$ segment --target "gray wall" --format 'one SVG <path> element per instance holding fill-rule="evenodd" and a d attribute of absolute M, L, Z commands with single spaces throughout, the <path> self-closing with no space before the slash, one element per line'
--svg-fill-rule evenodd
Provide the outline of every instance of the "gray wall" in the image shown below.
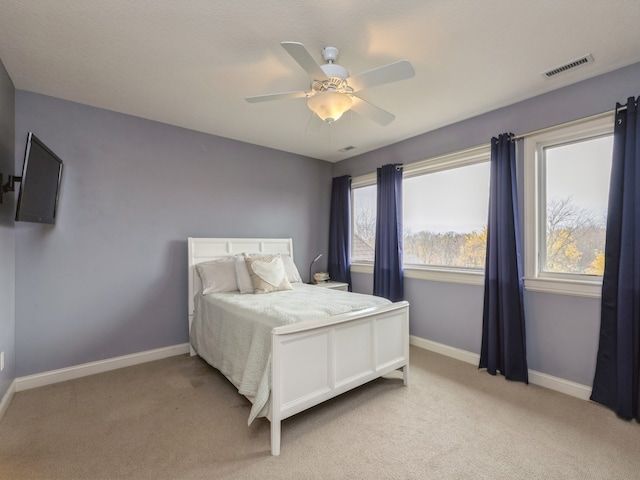
<path fill-rule="evenodd" d="M 54 227 L 17 221 L 15 230 L 16 250 L 16 353 L 17 377 L 187 342 L 187 236 L 293 237 L 295 260 L 304 276 L 311 258 L 327 249 L 332 164 L 27 92 L 16 91 L 15 169 L 22 167 L 27 132 L 32 131 L 65 161 L 57 223 Z"/>
<path fill-rule="evenodd" d="M 375 151 L 334 164 L 333 176 L 366 174 L 387 163 L 409 163 L 488 143 L 491 137 L 506 132 L 524 134 L 558 124 L 612 110 L 617 102 L 625 103 L 627 97 L 640 95 L 640 63 L 504 108 L 439 129 Z M 531 292 L 525 291 L 525 305 L 528 363 L 530 369 L 586 385 L 592 385 L 598 345 L 600 304 L 599 299 Z M 405 279 L 406 298 L 411 304 L 411 334 L 477 354 L 481 347 L 483 287 L 411 279 Z M 352 274 L 354 290 L 367 293 L 372 291 L 371 274 Z M 521 157 L 519 167 L 522 172 L 523 162 Z M 519 185 L 521 195 L 523 186 Z"/>
<path fill-rule="evenodd" d="M 0 207 L 0 351 L 5 351 L 5 369 L 0 374 L 0 400 L 7 391 L 16 375 L 15 364 L 15 257 L 14 213 L 15 209 L 14 194 L 8 193 L 3 196 L 3 203 Z M 3 175 L 3 185 L 7 180 L 7 175 L 20 175 L 14 168 L 14 134 L 15 88 L 0 60 L 0 171 Z"/>
<path fill-rule="evenodd" d="M 391 162 L 409 163 L 489 142 L 489 137 L 508 131 L 520 134 L 612 109 L 616 102 L 639 94 L 640 68 L 639 64 L 434 131 L 335 165 L 26 92 L 15 92 L 15 155 L 11 132 L 14 89 L 5 71 L 0 72 L 1 121 L 0 148 L 15 158 L 14 172 L 21 170 L 27 131 L 33 131 L 65 160 L 65 166 L 58 223 L 53 227 L 26 223 L 0 224 L 0 254 L 4 263 L 1 276 L 0 344 L 14 360 L 0 379 L 0 393 L 4 392 L 12 378 L 187 341 L 186 311 L 186 236 L 293 236 L 296 261 L 304 277 L 309 260 L 327 248 L 330 178 L 344 174 L 359 175 Z M 590 386 L 594 369 L 599 327 L 599 300 L 559 295 L 525 292 L 529 365 L 532 369 Z M 478 354 L 482 316 L 482 287 L 407 279 L 405 292 L 411 304 L 411 334 Z M 371 292 L 371 275 L 353 274 L 354 290 Z M 0 208 L 2 217 L 16 206 Z M 13 291 L 15 295 L 15 324 L 13 310 Z"/>

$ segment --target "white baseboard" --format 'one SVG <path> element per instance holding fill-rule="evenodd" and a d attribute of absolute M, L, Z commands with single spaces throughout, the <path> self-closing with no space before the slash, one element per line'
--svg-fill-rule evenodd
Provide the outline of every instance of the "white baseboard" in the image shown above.
<path fill-rule="evenodd" d="M 117 369 L 183 354 L 189 353 L 189 344 L 186 343 L 123 356 L 79 365 L 28 376 L 16 378 L 12 383 L 0 402 L 0 420 L 8 407 L 15 392 L 26 390 Z M 529 369 L 529 382 L 534 384 L 585 400 L 590 398 L 591 391 L 590 387 Z M 479 362 L 479 355 L 474 353 L 412 335 L 410 339 L 411 345 L 456 359 L 477 366 Z"/>
<path fill-rule="evenodd" d="M 0 421 L 1 421 L 8 408 L 11 401 L 16 390 L 15 383 L 16 385 L 15 378 L 10 385 L 8 389 L 3 396 L 2 400 L 0 402 Z"/>
<path fill-rule="evenodd" d="M 21 377 L 15 379 L 15 391 L 17 392 L 52 384 L 65 381 L 122 368 L 162 359 L 182 354 L 189 353 L 189 343 L 181 344 L 113 358 L 79 365 L 37 374 Z"/>
<path fill-rule="evenodd" d="M 480 357 L 479 355 L 473 353 L 423 338 L 411 335 L 410 338 L 410 344 L 426 350 L 441 354 L 445 356 L 457 359 L 467 363 L 478 365 Z"/>
<path fill-rule="evenodd" d="M 584 400 L 590 400 L 591 392 L 591 387 L 536 371 L 529 369 L 528 374 L 530 383 L 556 391 Z"/>
<path fill-rule="evenodd" d="M 529 369 L 528 374 L 530 383 L 585 400 L 589 400 L 591 393 L 591 387 L 573 382 Z M 412 335 L 410 338 L 410 344 L 420 348 L 440 354 L 468 363 L 473 364 L 477 366 L 481 357 L 477 354 Z"/>

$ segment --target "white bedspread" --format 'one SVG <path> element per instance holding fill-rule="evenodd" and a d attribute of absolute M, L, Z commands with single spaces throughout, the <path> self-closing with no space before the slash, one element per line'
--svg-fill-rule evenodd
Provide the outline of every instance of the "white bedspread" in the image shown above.
<path fill-rule="evenodd" d="M 201 357 L 224 374 L 238 389 L 239 393 L 249 397 L 253 403 L 248 421 L 249 425 L 255 418 L 267 415 L 271 388 L 271 329 L 277 326 L 311 320 L 390 303 L 386 298 L 340 291 L 294 282 L 292 290 L 265 294 L 215 293 L 206 295 L 198 294 L 195 298 L 195 314 L 191 329 L 191 344 Z"/>

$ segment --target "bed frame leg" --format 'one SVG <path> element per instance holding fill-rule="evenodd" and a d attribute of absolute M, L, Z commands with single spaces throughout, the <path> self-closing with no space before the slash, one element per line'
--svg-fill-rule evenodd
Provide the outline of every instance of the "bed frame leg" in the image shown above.
<path fill-rule="evenodd" d="M 278 456 L 280 453 L 281 431 L 281 421 L 271 421 L 271 454 L 274 456 Z"/>
<path fill-rule="evenodd" d="M 404 386 L 408 386 L 409 382 L 409 363 L 402 368 L 403 372 L 403 382 Z"/>

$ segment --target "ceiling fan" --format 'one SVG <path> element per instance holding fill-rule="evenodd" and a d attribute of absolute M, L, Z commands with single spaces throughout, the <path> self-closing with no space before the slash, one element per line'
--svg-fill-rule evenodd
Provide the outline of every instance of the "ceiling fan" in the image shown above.
<path fill-rule="evenodd" d="M 312 78 L 309 90 L 277 93 L 246 97 L 246 102 L 253 103 L 291 98 L 307 98 L 307 105 L 317 116 L 327 123 L 332 123 L 340 118 L 344 112 L 351 110 L 370 119 L 383 126 L 387 125 L 395 119 L 394 115 L 361 98 L 358 93 L 366 88 L 369 88 L 411 78 L 416 74 L 409 60 L 403 60 L 370 70 L 351 77 L 346 69 L 335 62 L 339 52 L 338 48 L 329 46 L 322 49 L 322 56 L 326 63 L 319 65 L 301 42 L 281 42 L 282 46 L 293 58 Z"/>

